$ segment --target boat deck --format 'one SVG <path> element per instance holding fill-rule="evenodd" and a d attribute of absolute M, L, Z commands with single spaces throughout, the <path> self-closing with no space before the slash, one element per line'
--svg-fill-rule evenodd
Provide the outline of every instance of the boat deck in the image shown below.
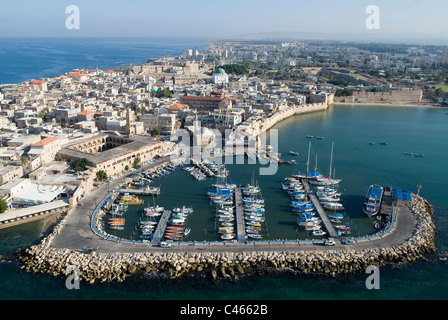
<path fill-rule="evenodd" d="M 307 194 L 312 202 L 324 225 L 327 231 L 329 236 L 331 237 L 338 238 L 337 233 L 334 227 L 331 223 L 325 211 L 318 200 L 316 196 L 311 190 L 306 179 L 301 179 L 301 183 L 302 183 Z"/>

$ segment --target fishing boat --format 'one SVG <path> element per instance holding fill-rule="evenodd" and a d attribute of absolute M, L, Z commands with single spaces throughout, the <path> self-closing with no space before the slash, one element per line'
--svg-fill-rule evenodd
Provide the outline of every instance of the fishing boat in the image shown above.
<path fill-rule="evenodd" d="M 369 217 L 371 217 L 375 215 L 379 212 L 383 193 L 383 187 L 382 187 L 378 185 L 371 185 L 368 189 L 365 199 L 363 207 L 363 212 Z"/>
<path fill-rule="evenodd" d="M 110 225 L 109 228 L 113 230 L 124 230 L 124 226 Z"/>
<path fill-rule="evenodd" d="M 154 221 L 141 221 L 140 224 L 142 226 L 154 226 L 158 224 L 158 222 Z"/>
<path fill-rule="evenodd" d="M 184 206 L 185 207 L 180 208 L 180 207 L 175 208 L 172 210 L 174 213 L 178 213 L 189 214 L 193 213 L 193 208 L 188 208 Z"/>
<path fill-rule="evenodd" d="M 129 195 L 125 195 L 120 199 L 119 203 L 121 204 L 132 205 L 139 205 L 144 203 L 143 199 L 139 199 L 138 197 L 133 197 Z"/>
<path fill-rule="evenodd" d="M 405 152 L 404 155 L 415 155 L 411 152 Z"/>
<path fill-rule="evenodd" d="M 316 230 L 313 230 L 312 234 L 315 236 L 322 236 L 326 234 L 326 232 L 320 229 Z"/>
<path fill-rule="evenodd" d="M 257 233 L 249 233 L 246 235 L 250 238 L 255 239 L 262 239 L 263 237 L 263 236 Z"/>
<path fill-rule="evenodd" d="M 349 225 L 336 225 L 335 228 L 339 230 L 346 231 L 351 229 L 351 226 Z"/>
<path fill-rule="evenodd" d="M 183 231 L 183 235 L 184 237 L 190 234 L 191 230 L 191 229 L 192 228 L 188 227 L 184 229 L 186 230 Z"/>
<path fill-rule="evenodd" d="M 306 138 L 313 138 L 315 136 L 311 135 L 306 135 Z"/>
<path fill-rule="evenodd" d="M 321 136 L 319 136 L 316 138 L 322 140 L 326 137 Z"/>
<path fill-rule="evenodd" d="M 234 238 L 235 236 L 235 234 L 234 233 L 226 234 L 228 233 L 224 234 L 221 236 L 221 239 L 226 240 L 230 240 Z"/>
<path fill-rule="evenodd" d="M 327 209 L 341 211 L 345 210 L 345 209 L 342 204 L 341 204 L 337 202 L 323 202 L 323 207 Z"/>
<path fill-rule="evenodd" d="M 343 219 L 344 216 L 340 213 L 333 213 L 335 214 L 328 216 L 333 219 L 337 219 L 340 220 L 338 219 Z"/>
<path fill-rule="evenodd" d="M 424 155 L 422 154 L 416 154 L 413 156 L 418 157 L 424 157 Z"/>
<path fill-rule="evenodd" d="M 299 155 L 299 153 L 294 151 L 289 151 L 290 155 L 297 156 Z"/>

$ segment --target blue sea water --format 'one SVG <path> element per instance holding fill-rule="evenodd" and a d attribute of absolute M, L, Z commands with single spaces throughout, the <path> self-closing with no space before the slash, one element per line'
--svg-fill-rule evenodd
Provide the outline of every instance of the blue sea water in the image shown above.
<path fill-rule="evenodd" d="M 448 110 L 442 108 L 344 105 L 331 107 L 328 111 L 292 117 L 280 123 L 274 129 L 279 129 L 279 151 L 287 157 L 290 149 L 300 152 L 297 166 L 281 166 L 276 176 L 257 176 L 257 168 L 238 165 L 229 166 L 232 180 L 242 184 L 250 182 L 254 174 L 263 190 L 264 197 L 270 201 L 270 231 L 279 233 L 289 225 L 289 217 L 274 210 L 285 206 L 286 199 L 281 191 L 279 182 L 286 176 L 297 170 L 304 171 L 308 146 L 306 135 L 325 136 L 324 140 L 312 139 L 312 162 L 318 154 L 317 165 L 324 174 L 328 171 L 331 141 L 335 141 L 334 164 L 336 176 L 343 179 L 340 188 L 345 206 L 350 207 L 351 220 L 366 230 L 370 224 L 360 209 L 367 188 L 372 182 L 415 191 L 418 184 L 422 185 L 422 195 L 434 205 L 434 219 L 437 227 L 436 242 L 438 252 L 448 248 L 448 240 L 446 236 L 448 229 L 448 199 L 446 195 L 448 176 L 446 165 L 448 158 L 448 125 Z M 438 259 L 436 254 L 428 255 L 428 259 L 405 265 L 392 265 L 380 268 L 381 286 L 379 290 L 368 290 L 365 285 L 367 275 L 362 272 L 333 278 L 327 277 L 297 275 L 286 271 L 281 274 L 240 277 L 237 284 L 223 279 L 219 284 L 213 284 L 208 277 L 198 278 L 187 277 L 173 281 L 148 275 L 142 278 L 131 277 L 124 283 L 101 284 L 93 285 L 82 284 L 80 290 L 68 290 L 65 286 L 65 280 L 22 271 L 17 263 L 4 260 L 0 263 L 0 299 L 19 299 L 102 300 L 106 299 L 165 300 L 336 300 L 343 299 L 366 300 L 395 299 L 413 300 L 418 299 L 439 300 L 448 298 L 448 265 Z M 88 46 L 77 46 L 70 40 L 66 45 L 60 40 L 55 40 L 50 59 L 44 59 L 45 54 L 41 52 L 36 59 L 43 65 L 35 66 L 25 60 L 21 63 L 29 66 L 20 72 L 20 58 L 14 63 L 6 64 L 1 60 L 0 69 L 8 74 L 5 82 L 22 82 L 20 73 L 28 74 L 22 79 L 50 76 L 79 67 L 93 67 L 102 60 L 106 66 L 116 63 L 136 63 L 154 55 L 181 52 L 186 48 L 168 42 L 141 55 L 136 53 L 141 46 L 124 41 L 123 47 L 127 46 L 127 50 L 104 54 L 112 59 L 89 58 L 99 56 L 100 49 L 94 48 L 90 57 Z M 13 256 L 16 249 L 33 244 L 41 234 L 43 226 L 42 222 L 34 222 L 26 225 L 0 230 L 0 255 Z M 179 172 L 179 176 L 164 177 L 162 190 L 174 189 L 183 195 L 177 201 L 190 201 L 184 204 L 197 204 L 205 198 L 202 189 L 208 187 Z M 11 39 L 9 50 L 26 54 L 31 50 L 41 48 L 45 51 L 47 41 L 26 42 L 19 41 L 15 48 Z M 105 40 L 108 44 L 98 46 L 116 48 L 120 41 Z M 423 153 L 425 158 L 407 157 L 404 152 Z M 386 146 L 378 144 L 383 141 L 389 142 Z M 71 62 L 70 56 L 80 60 Z M 30 46 L 22 52 L 24 46 Z M 82 48 L 77 55 L 77 48 Z M 161 196 L 160 201 L 167 201 Z"/>
<path fill-rule="evenodd" d="M 93 68 L 108 69 L 144 63 L 149 58 L 156 58 L 171 55 L 179 55 L 186 49 L 193 49 L 202 48 L 205 44 L 204 39 L 172 38 L 0 38 L 0 84 L 17 83 L 31 79 L 57 76 L 71 71 L 76 68 Z"/>

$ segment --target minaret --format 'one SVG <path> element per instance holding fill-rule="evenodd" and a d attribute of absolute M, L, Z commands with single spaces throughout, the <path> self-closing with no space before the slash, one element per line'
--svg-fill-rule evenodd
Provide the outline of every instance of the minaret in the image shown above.
<path fill-rule="evenodd" d="M 126 115 L 126 133 L 127 133 L 129 138 L 131 138 L 135 132 L 135 130 L 133 124 L 133 119 L 131 115 L 131 111 L 130 108 L 127 108 Z"/>

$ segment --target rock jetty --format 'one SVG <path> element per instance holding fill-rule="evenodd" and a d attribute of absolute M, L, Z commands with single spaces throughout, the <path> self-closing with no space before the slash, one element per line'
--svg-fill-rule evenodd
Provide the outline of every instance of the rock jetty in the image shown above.
<path fill-rule="evenodd" d="M 39 272 L 58 277 L 68 277 L 75 266 L 79 271 L 80 280 L 88 283 L 109 282 L 123 282 L 127 276 L 144 272 L 157 272 L 165 274 L 173 279 L 188 274 L 209 274 L 215 282 L 221 277 L 231 277 L 235 280 L 238 276 L 275 268 L 280 270 L 289 269 L 306 274 L 324 274 L 333 276 L 363 270 L 370 265 L 381 266 L 390 263 L 403 263 L 423 258 L 423 254 L 435 251 L 434 242 L 435 226 L 432 219 L 433 210 L 430 204 L 424 199 L 417 195 L 413 195 L 413 201 L 408 204 L 417 222 L 412 235 L 404 243 L 392 247 L 357 250 L 347 247 L 343 249 L 325 250 L 269 251 L 237 252 L 173 252 L 165 251 L 138 253 L 102 253 L 94 251 L 86 252 L 51 247 L 51 238 L 60 231 L 62 223 L 55 227 L 53 231 L 38 244 L 22 250 L 18 254 L 23 269 L 34 272 Z"/>

